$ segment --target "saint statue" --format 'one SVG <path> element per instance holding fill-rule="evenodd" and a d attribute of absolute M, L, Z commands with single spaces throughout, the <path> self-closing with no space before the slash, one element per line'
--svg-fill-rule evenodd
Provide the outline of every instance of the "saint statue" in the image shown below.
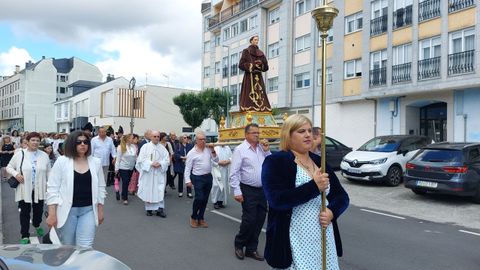
<path fill-rule="evenodd" d="M 251 111 L 260 112 L 271 111 L 271 107 L 267 97 L 262 72 L 266 72 L 268 69 L 268 63 L 264 53 L 258 48 L 259 39 L 257 35 L 250 38 L 250 46 L 243 50 L 239 64 L 239 68 L 245 72 L 243 78 L 240 96 L 240 111 Z"/>

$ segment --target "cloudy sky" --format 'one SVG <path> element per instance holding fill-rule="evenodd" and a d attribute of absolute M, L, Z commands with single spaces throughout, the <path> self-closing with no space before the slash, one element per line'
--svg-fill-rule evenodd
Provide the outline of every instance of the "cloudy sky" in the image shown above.
<path fill-rule="evenodd" d="M 202 28 L 201 13 L 201 0 L 40 0 L 2 0 L 0 11 L 0 75 L 12 75 L 15 65 L 20 65 L 22 69 L 28 60 L 37 61 L 43 56 L 57 58 L 68 58 L 75 56 L 99 67 L 105 77 L 109 73 L 129 79 L 135 75 L 138 85 L 143 85 L 147 77 L 149 84 L 167 85 L 200 90 L 201 67 L 201 32 Z"/>

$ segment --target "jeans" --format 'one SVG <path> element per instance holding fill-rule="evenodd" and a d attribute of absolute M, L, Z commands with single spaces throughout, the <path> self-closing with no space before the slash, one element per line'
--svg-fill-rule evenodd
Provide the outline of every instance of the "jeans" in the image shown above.
<path fill-rule="evenodd" d="M 121 180 L 122 184 L 121 193 L 122 200 L 128 200 L 128 188 L 133 172 L 133 170 L 127 170 L 119 169 L 119 173 Z"/>
<path fill-rule="evenodd" d="M 93 210 L 93 206 L 87 206 L 83 207 L 73 207 L 71 208 L 67 219 L 65 224 L 60 228 L 58 228 L 60 241 L 64 245 L 71 245 L 90 248 L 92 247 L 94 240 L 96 227 L 95 222 L 95 218 Z"/>
<path fill-rule="evenodd" d="M 30 227 L 30 214 L 33 210 L 32 225 L 36 228 L 40 226 L 42 220 L 42 216 L 44 204 L 44 200 L 39 200 L 38 203 L 34 203 L 34 193 L 32 190 L 32 203 L 27 203 L 23 200 L 18 203 L 20 210 L 21 237 L 24 238 L 30 237 L 29 229 Z"/>
<path fill-rule="evenodd" d="M 184 173 L 181 173 L 177 172 L 178 176 L 178 181 L 177 185 L 178 191 L 179 193 L 183 193 L 184 181 Z M 187 193 L 192 193 L 192 191 L 191 187 L 187 187 Z"/>
<path fill-rule="evenodd" d="M 208 198 L 212 187 L 212 183 L 213 179 L 211 174 L 206 174 L 198 176 L 196 175 L 191 175 L 191 179 L 194 186 L 195 194 L 193 205 L 193 212 L 191 218 L 195 220 L 204 220 L 204 215 L 208 201 Z"/>

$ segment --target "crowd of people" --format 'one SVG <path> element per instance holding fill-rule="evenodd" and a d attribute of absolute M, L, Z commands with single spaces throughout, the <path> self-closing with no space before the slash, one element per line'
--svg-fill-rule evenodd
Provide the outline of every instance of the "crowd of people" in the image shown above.
<path fill-rule="evenodd" d="M 327 229 L 328 269 L 338 269 L 338 256 L 343 255 L 337 220 L 349 205 L 349 198 L 333 171 L 327 166 L 326 173 L 321 173 L 319 151 L 321 130 L 313 127 L 309 119 L 300 115 L 292 115 L 284 123 L 281 130 L 280 151 L 272 153 L 268 141 L 260 138 L 260 128 L 256 123 L 245 126 L 245 140 L 233 150 L 227 145 L 207 143 L 205 133 L 201 131 L 195 133 L 194 142 L 187 133 L 178 138 L 174 132 L 169 133 L 147 130 L 142 139 L 136 134 L 123 134 L 121 127 L 116 133 L 103 127 L 98 128 L 96 136 L 92 136 L 92 130 L 73 131 L 69 134 L 23 133 L 13 132 L 9 135 L 2 136 L 0 158 L 3 178 L 14 177 L 20 183 L 15 189 L 15 198 L 20 210 L 21 244 L 29 243 L 31 213 L 31 222 L 38 236 L 46 234 L 41 224 L 45 203 L 47 207 L 46 225 L 56 228 L 63 244 L 93 247 L 96 229 L 104 220 L 104 203 L 107 195 L 106 186 L 114 185 L 116 199 L 124 205 L 129 205 L 129 196 L 135 195 L 143 201 L 146 216 L 167 217 L 165 197 L 168 188 L 176 190 L 179 198 L 185 195 L 193 201 L 189 224 L 191 228 L 208 228 L 205 213 L 209 201 L 215 209 L 226 208 L 230 192 L 242 208 L 242 218 L 238 233 L 233 239 L 234 255 L 241 260 L 248 257 L 261 261 L 265 260 L 275 269 L 321 269 L 321 228 Z M 258 239 L 268 214 L 264 259 L 258 249 Z M 321 193 L 327 193 L 327 211 L 322 211 Z"/>

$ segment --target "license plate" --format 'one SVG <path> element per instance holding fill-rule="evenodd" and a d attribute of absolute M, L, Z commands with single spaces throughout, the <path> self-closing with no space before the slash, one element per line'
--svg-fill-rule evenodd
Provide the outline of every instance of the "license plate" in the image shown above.
<path fill-rule="evenodd" d="M 417 186 L 426 187 L 433 188 L 437 188 L 438 184 L 439 183 L 434 182 L 422 181 L 418 180 L 420 181 L 417 181 Z"/>
<path fill-rule="evenodd" d="M 348 170 L 350 173 L 361 174 L 362 172 L 360 169 L 348 168 Z"/>

